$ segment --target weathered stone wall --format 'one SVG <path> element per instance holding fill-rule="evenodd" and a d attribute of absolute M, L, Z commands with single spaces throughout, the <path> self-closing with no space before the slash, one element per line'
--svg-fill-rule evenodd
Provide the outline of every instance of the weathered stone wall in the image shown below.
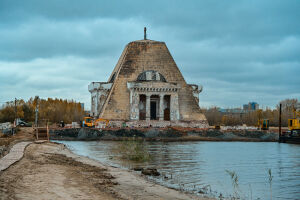
<path fill-rule="evenodd" d="M 101 90 L 103 91 L 99 91 L 98 98 L 97 111 L 97 115 L 96 115 L 97 117 L 99 113 L 100 113 L 103 106 L 107 98 L 109 91 L 107 90 Z"/>
<path fill-rule="evenodd" d="M 91 108 L 90 115 L 93 116 L 97 117 L 101 111 L 102 108 L 106 100 L 110 90 L 112 83 L 102 82 L 92 82 L 88 87 L 89 90 L 91 94 Z"/>
<path fill-rule="evenodd" d="M 171 94 L 171 100 L 170 105 L 171 103 L 170 108 L 171 106 L 170 113 L 170 119 L 173 121 L 178 120 L 180 119 L 179 108 L 178 93 L 175 93 Z"/>
<path fill-rule="evenodd" d="M 91 129 L 87 128 L 77 129 L 70 129 L 50 130 L 50 139 L 55 140 L 124 140 L 125 138 L 136 137 L 152 140 L 167 141 L 188 141 L 193 140 L 226 141 L 278 141 L 278 133 L 271 132 L 257 131 L 253 131 L 241 130 L 237 131 L 231 130 L 226 132 L 218 130 L 212 129 L 193 129 L 187 130 L 176 128 L 151 128 L 145 129 L 132 129 L 128 128 L 120 129 Z"/>
<path fill-rule="evenodd" d="M 171 127 L 181 127 L 200 128 L 209 128 L 209 127 L 206 120 L 188 121 L 166 121 L 152 120 L 146 121 L 148 120 L 139 120 L 135 121 L 110 121 L 109 123 L 109 127 L 114 127 L 119 128 L 124 127 L 135 128 L 144 127 L 142 128 L 154 127 L 161 128 L 170 126 Z M 100 125 L 99 128 L 103 127 L 103 125 Z"/>
<path fill-rule="evenodd" d="M 131 114 L 130 119 L 133 120 L 139 120 L 139 106 L 138 108 L 139 100 L 139 95 L 146 95 L 150 96 L 155 95 L 159 96 L 159 99 L 157 99 L 157 111 L 159 119 L 162 120 L 163 118 L 164 107 L 163 100 L 164 96 L 171 96 L 171 103 L 170 101 L 171 107 L 171 120 L 178 120 L 180 119 L 179 112 L 178 95 L 177 91 L 181 89 L 179 85 L 175 83 L 157 82 L 149 82 L 145 81 L 147 82 L 127 82 L 127 86 L 130 92 L 130 101 L 131 111 L 130 109 Z"/>
<path fill-rule="evenodd" d="M 140 99 L 139 97 L 139 93 L 134 93 L 133 91 L 129 91 L 131 92 L 130 97 L 130 103 L 131 107 L 130 112 L 131 114 L 130 119 L 133 120 L 139 120 L 139 106 L 138 108 Z"/>
<path fill-rule="evenodd" d="M 105 109 L 101 112 L 101 117 L 108 119 L 121 120 L 130 120 L 130 93 L 127 87 L 127 81 L 136 81 L 138 75 L 144 71 L 149 70 L 154 70 L 159 72 L 166 78 L 167 82 L 171 82 L 180 84 L 181 88 L 178 94 L 179 113 L 173 112 L 173 117 L 179 114 L 179 119 L 184 120 L 190 120 L 192 121 L 197 120 L 204 121 L 206 120 L 205 116 L 201 113 L 199 106 L 195 98 L 194 99 L 192 88 L 185 81 L 183 77 L 164 42 L 160 42 L 148 40 L 130 42 L 126 47 L 120 59 L 111 76 L 116 72 L 116 78 L 112 87 L 111 95 L 109 93 L 108 99 L 104 106 Z"/>

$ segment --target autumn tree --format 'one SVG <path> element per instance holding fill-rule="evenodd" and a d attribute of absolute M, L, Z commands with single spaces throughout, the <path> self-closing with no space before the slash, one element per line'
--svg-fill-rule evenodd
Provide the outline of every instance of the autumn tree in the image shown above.
<path fill-rule="evenodd" d="M 39 120 L 46 120 L 50 122 L 58 122 L 63 121 L 66 123 L 70 123 L 74 121 L 78 122 L 82 119 L 84 115 L 84 111 L 80 104 L 72 100 L 68 100 L 56 99 L 49 98 L 47 99 L 39 99 Z M 0 122 L 13 122 L 15 118 L 21 118 L 28 122 L 33 122 L 35 118 L 35 109 L 37 104 L 38 98 L 31 98 L 26 102 L 22 99 L 16 101 L 16 108 L 17 112 L 15 115 L 15 106 L 14 101 L 8 102 L 4 105 L 2 109 L 0 109 Z"/>
<path fill-rule="evenodd" d="M 257 126 L 259 119 L 269 119 L 269 126 L 279 126 L 279 104 L 282 103 L 282 126 L 287 126 L 288 119 L 293 118 L 293 110 L 299 106 L 299 101 L 296 99 L 286 99 L 279 102 L 275 109 L 266 108 L 265 110 L 260 109 L 256 110 L 237 113 L 231 113 L 229 108 L 222 112 L 219 108 L 213 107 L 206 109 L 202 109 L 210 125 L 221 125 L 232 126 L 245 124 L 249 126 Z"/>

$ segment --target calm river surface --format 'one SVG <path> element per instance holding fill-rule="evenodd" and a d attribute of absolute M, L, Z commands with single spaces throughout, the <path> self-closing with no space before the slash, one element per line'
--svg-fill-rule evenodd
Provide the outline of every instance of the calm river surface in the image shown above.
<path fill-rule="evenodd" d="M 140 164 L 137 166 L 155 167 L 164 175 L 157 178 L 152 178 L 155 182 L 171 187 L 197 193 L 201 190 L 217 197 L 221 194 L 226 197 L 234 195 L 234 190 L 230 176 L 226 170 L 234 171 L 238 177 L 238 195 L 245 199 L 270 199 L 270 193 L 273 199 L 300 199 L 300 145 L 272 143 L 238 142 L 146 142 L 146 146 L 153 158 L 152 160 L 145 164 Z M 113 155 L 111 149 L 115 146 L 120 144 L 120 142 L 104 141 L 60 141 L 68 146 L 74 153 L 95 159 L 109 165 L 125 168 L 131 168 L 138 165 L 133 163 L 122 162 L 117 159 L 112 159 Z M 270 190 L 269 177 L 268 170 L 271 169 L 272 175 L 272 194 Z"/>

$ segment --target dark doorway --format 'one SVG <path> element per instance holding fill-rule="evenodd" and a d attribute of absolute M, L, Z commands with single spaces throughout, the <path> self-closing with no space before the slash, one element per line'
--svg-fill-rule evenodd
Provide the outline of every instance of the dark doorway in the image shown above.
<path fill-rule="evenodd" d="M 165 95 L 164 98 L 164 107 L 165 105 L 164 114 L 164 120 L 169 121 L 170 121 L 170 104 L 171 96 L 169 95 Z"/>
<path fill-rule="evenodd" d="M 139 110 L 139 120 L 145 120 L 146 118 L 146 95 L 140 95 Z"/>
<path fill-rule="evenodd" d="M 152 103 L 151 101 L 150 108 L 150 115 L 151 113 L 150 118 L 152 120 L 156 120 L 156 103 L 154 100 Z"/>

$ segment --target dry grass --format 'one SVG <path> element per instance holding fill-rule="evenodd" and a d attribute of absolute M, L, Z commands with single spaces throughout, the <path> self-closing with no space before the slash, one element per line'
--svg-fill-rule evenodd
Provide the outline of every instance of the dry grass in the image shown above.
<path fill-rule="evenodd" d="M 144 141 L 140 140 L 132 139 L 128 140 L 124 140 L 120 143 L 117 145 L 113 147 L 112 152 L 118 158 L 122 158 L 120 159 L 138 162 L 145 162 L 151 160 L 151 156 L 145 146 Z"/>
<path fill-rule="evenodd" d="M 17 142 L 22 141 L 35 140 L 34 129 L 30 127 L 23 127 L 25 128 L 20 128 L 18 132 L 14 135 L 9 136 L 1 134 L 0 137 L 0 146 L 8 146 Z"/>

